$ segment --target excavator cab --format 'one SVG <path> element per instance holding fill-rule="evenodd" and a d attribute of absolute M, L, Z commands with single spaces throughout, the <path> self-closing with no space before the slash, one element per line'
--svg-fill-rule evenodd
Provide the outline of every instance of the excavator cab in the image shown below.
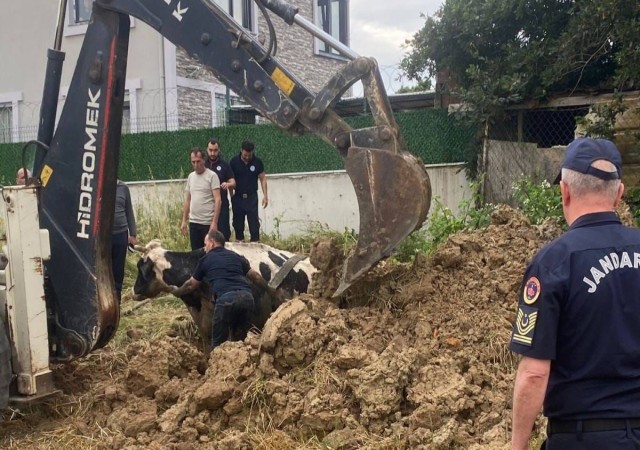
<path fill-rule="evenodd" d="M 45 293 L 55 327 L 52 361 L 68 361 L 105 345 L 114 334 L 118 324 L 119 308 L 113 286 L 109 245 L 113 217 L 130 25 L 129 16 L 142 20 L 203 64 L 222 82 L 279 127 L 294 134 L 312 132 L 334 146 L 341 156 L 355 189 L 360 211 L 359 243 L 344 265 L 338 296 L 380 260 L 390 255 L 399 242 L 423 223 L 429 210 L 431 193 L 428 175 L 422 162 L 407 151 L 392 113 L 375 60 L 360 57 L 328 35 L 298 16 L 297 10 L 279 0 L 256 0 L 261 7 L 270 9 L 290 24 L 296 23 L 336 48 L 352 60 L 333 76 L 320 92 L 312 92 L 275 58 L 272 32 L 266 49 L 212 0 L 95 0 L 92 15 L 63 109 L 56 127 L 56 108 L 64 55 L 59 48 L 66 1 L 62 0 L 56 44 L 49 54 L 34 173 L 39 181 L 40 225 L 50 233 L 51 259 L 45 263 Z M 376 126 L 354 130 L 329 107 L 357 81 L 361 80 Z"/>

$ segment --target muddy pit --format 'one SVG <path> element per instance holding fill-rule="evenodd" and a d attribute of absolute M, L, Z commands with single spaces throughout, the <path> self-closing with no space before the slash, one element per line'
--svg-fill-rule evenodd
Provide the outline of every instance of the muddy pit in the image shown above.
<path fill-rule="evenodd" d="M 118 352 L 108 347 L 83 360 L 55 368 L 57 383 L 65 392 L 53 410 L 59 415 L 43 421 L 26 414 L 0 424 L 0 448 L 27 448 L 47 433 L 61 433 L 60 441 L 49 438 L 47 442 L 62 442 L 64 432 L 78 438 L 73 441 L 76 448 L 137 449 L 283 449 L 306 448 L 347 449 L 508 449 L 512 381 L 517 360 L 507 349 L 520 283 L 525 266 L 536 250 L 561 232 L 554 222 L 532 227 L 517 211 L 502 206 L 493 215 L 492 224 L 487 229 L 453 235 L 432 257 L 420 257 L 411 265 L 382 264 L 339 305 L 321 297 L 331 291 L 337 275 L 329 270 L 313 295 L 304 295 L 284 305 L 271 318 L 261 335 L 252 334 L 243 342 L 226 343 L 213 352 L 208 362 L 197 346 L 172 332 L 151 341 L 140 338 Z M 334 266 L 338 254 L 328 242 L 314 248 L 314 262 L 327 270 Z M 59 406 L 67 400 L 72 407 Z"/>

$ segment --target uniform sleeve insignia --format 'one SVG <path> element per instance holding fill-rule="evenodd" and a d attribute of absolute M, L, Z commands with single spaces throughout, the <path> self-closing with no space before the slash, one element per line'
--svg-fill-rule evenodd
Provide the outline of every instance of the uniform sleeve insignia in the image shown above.
<path fill-rule="evenodd" d="M 538 312 L 538 310 L 534 308 L 522 305 L 518 309 L 516 321 L 512 337 L 512 342 L 525 345 L 531 347 L 534 335 Z"/>
<path fill-rule="evenodd" d="M 533 304 L 538 298 L 541 292 L 541 287 L 540 282 L 537 277 L 532 277 L 527 280 L 524 286 L 523 293 L 523 299 L 526 304 L 529 305 Z"/>

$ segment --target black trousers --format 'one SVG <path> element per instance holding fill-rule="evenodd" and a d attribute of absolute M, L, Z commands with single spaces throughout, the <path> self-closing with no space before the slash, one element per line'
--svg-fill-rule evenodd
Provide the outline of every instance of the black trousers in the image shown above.
<path fill-rule="evenodd" d="M 629 425 L 624 429 L 609 431 L 556 433 L 550 434 L 546 442 L 545 450 L 640 450 L 640 429 L 633 428 Z"/>
<path fill-rule="evenodd" d="M 204 225 L 196 223 L 189 222 L 189 234 L 191 246 L 191 250 L 196 250 L 204 247 L 204 240 L 210 229 L 210 225 Z"/>
<path fill-rule="evenodd" d="M 212 349 L 226 341 L 231 333 L 234 339 L 241 340 L 245 338 L 251 325 L 251 318 L 254 307 L 253 296 L 251 291 L 239 290 L 229 292 L 222 295 L 216 299 L 212 324 Z"/>
<path fill-rule="evenodd" d="M 229 207 L 228 203 L 224 203 L 221 205 L 219 217 L 217 225 L 218 225 L 218 229 L 224 236 L 227 241 L 229 241 L 231 235 Z"/>
<path fill-rule="evenodd" d="M 232 197 L 233 219 L 233 226 L 237 240 L 244 240 L 244 230 L 245 216 L 248 223 L 251 242 L 258 242 L 260 239 L 260 226 L 258 214 L 258 197 L 257 192 L 252 194 L 241 194 L 237 193 Z"/>
<path fill-rule="evenodd" d="M 127 252 L 128 240 L 128 231 L 124 231 L 112 235 L 112 244 L 111 248 L 112 258 L 112 268 L 118 302 L 120 302 L 125 270 L 125 264 Z"/>

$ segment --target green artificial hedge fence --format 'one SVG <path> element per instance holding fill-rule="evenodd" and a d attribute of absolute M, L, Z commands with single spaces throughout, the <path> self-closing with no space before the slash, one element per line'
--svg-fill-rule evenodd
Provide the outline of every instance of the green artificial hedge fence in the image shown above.
<path fill-rule="evenodd" d="M 336 150 L 314 135 L 292 136 L 271 125 L 234 125 L 217 128 L 128 134 L 122 136 L 119 169 L 119 177 L 126 181 L 135 181 L 184 178 L 191 169 L 189 154 L 191 147 L 205 147 L 209 138 L 214 137 L 220 140 L 223 158 L 227 160 L 240 151 L 242 140 L 254 141 L 256 154 L 263 160 L 267 174 L 318 171 L 343 169 L 342 161 Z M 396 113 L 395 116 L 409 150 L 418 156 L 427 164 L 463 162 L 466 148 L 472 142 L 474 130 L 462 127 L 444 110 L 431 109 Z M 13 184 L 16 171 L 21 163 L 21 151 L 23 144 L 0 144 L 0 184 Z M 364 128 L 372 125 L 371 116 L 345 118 L 353 128 Z"/>

